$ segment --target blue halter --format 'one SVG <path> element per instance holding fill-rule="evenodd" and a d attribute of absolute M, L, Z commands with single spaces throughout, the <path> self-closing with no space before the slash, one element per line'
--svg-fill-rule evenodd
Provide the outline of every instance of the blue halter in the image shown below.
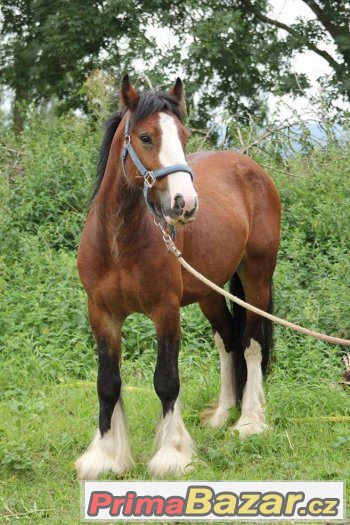
<path fill-rule="evenodd" d="M 177 164 L 152 171 L 147 169 L 143 164 L 139 158 L 131 143 L 130 128 L 130 117 L 128 112 L 126 119 L 126 122 L 124 134 L 124 144 L 122 154 L 122 166 L 124 175 L 126 176 L 125 169 L 125 161 L 128 154 L 144 180 L 143 192 L 146 204 L 152 212 L 153 214 L 158 215 L 156 211 L 149 201 L 149 191 L 158 180 L 172 173 L 180 171 L 188 172 L 193 182 L 193 174 L 192 170 L 188 165 L 182 164 Z"/>

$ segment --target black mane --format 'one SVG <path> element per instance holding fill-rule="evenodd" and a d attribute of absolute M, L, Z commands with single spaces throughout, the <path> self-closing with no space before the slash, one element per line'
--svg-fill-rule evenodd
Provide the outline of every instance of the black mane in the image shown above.
<path fill-rule="evenodd" d="M 143 91 L 140 95 L 139 101 L 133 115 L 133 122 L 136 124 L 141 120 L 155 113 L 166 110 L 171 112 L 175 115 L 182 121 L 183 118 L 178 101 L 165 93 L 156 93 L 152 91 Z M 125 109 L 113 113 L 105 124 L 105 133 L 100 150 L 97 171 L 97 177 L 92 197 L 93 198 L 97 195 L 103 179 L 108 159 L 110 149 L 114 135 L 121 121 L 127 110 Z"/>
<path fill-rule="evenodd" d="M 110 118 L 106 121 L 104 126 L 105 130 L 104 138 L 103 139 L 100 150 L 97 168 L 97 177 L 95 185 L 92 196 L 92 199 L 94 199 L 98 192 L 101 185 L 106 168 L 107 163 L 110 149 L 113 138 L 116 131 L 124 115 L 125 111 L 118 111 L 113 113 Z"/>

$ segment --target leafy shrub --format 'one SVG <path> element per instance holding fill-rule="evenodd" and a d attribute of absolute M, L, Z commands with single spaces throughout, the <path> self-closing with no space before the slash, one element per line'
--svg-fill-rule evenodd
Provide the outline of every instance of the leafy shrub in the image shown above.
<path fill-rule="evenodd" d="M 93 184 L 99 146 L 101 139 L 101 132 L 85 120 L 74 117 L 67 117 L 63 119 L 57 119 L 53 127 L 48 121 L 33 116 L 28 129 L 20 139 L 19 146 L 22 151 L 22 163 L 24 175 L 13 180 L 9 206 L 13 213 L 11 226 L 43 238 L 51 247 L 76 249 L 80 232 L 89 204 Z"/>
<path fill-rule="evenodd" d="M 27 379 L 34 376 L 57 382 L 69 377 L 87 378 L 95 368 L 94 345 L 86 317 L 86 298 L 78 279 L 75 265 L 76 251 L 94 180 L 95 166 L 102 132 L 84 118 L 68 116 L 49 123 L 34 116 L 22 137 L 17 140 L 6 132 L 4 141 L 20 152 L 16 167 L 11 156 L 2 155 L 2 173 L 0 192 L 3 212 L 1 219 L 0 289 L 3 299 L 2 315 L 0 319 L 0 341 L 3 360 L 1 382 L 11 391 L 13 380 L 6 371 L 16 369 L 18 384 L 25 386 Z M 349 335 L 350 305 L 348 298 L 350 268 L 349 247 L 350 204 L 349 179 L 349 145 L 334 142 L 307 153 L 300 151 L 288 159 L 289 175 L 281 171 L 281 158 L 269 158 L 270 171 L 280 191 L 283 208 L 281 243 L 275 279 L 275 296 L 276 310 L 279 315 L 315 329 L 342 336 Z M 277 327 L 276 332 L 277 375 L 282 381 L 311 382 L 339 377 L 341 370 L 340 349 Z M 134 315 L 126 322 L 123 335 L 125 363 L 134 364 L 148 373 L 152 372 L 156 347 L 153 325 L 142 316 Z M 182 312 L 183 329 L 183 345 L 182 362 L 189 365 L 214 352 L 210 327 L 195 305 Z M 193 138 L 189 149 L 194 149 L 203 141 Z M 266 165 L 266 157 L 260 153 L 256 158 Z"/>

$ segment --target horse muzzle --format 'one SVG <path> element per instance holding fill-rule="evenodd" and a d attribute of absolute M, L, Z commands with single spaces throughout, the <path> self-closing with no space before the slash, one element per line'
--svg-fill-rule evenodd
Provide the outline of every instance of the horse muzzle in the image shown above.
<path fill-rule="evenodd" d="M 167 208 L 162 210 L 164 218 L 168 224 L 177 225 L 183 225 L 187 224 L 191 222 L 195 219 L 196 214 L 198 210 L 198 195 L 193 191 L 191 195 L 185 195 L 185 196 L 181 193 L 177 193 L 174 198 L 172 203 L 172 207 Z"/>

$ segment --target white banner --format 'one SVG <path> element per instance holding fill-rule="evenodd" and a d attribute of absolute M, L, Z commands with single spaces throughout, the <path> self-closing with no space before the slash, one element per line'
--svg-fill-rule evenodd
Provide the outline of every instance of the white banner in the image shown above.
<path fill-rule="evenodd" d="M 251 520 L 255 521 L 262 520 L 308 520 L 328 521 L 344 519 L 344 509 L 343 482 L 289 481 L 272 481 L 240 482 L 236 481 L 214 482 L 180 481 L 169 482 L 155 481 L 129 481 L 86 481 L 82 483 L 83 497 L 82 517 L 84 521 L 96 522 L 103 521 L 169 520 L 173 521 L 192 520 Z"/>

